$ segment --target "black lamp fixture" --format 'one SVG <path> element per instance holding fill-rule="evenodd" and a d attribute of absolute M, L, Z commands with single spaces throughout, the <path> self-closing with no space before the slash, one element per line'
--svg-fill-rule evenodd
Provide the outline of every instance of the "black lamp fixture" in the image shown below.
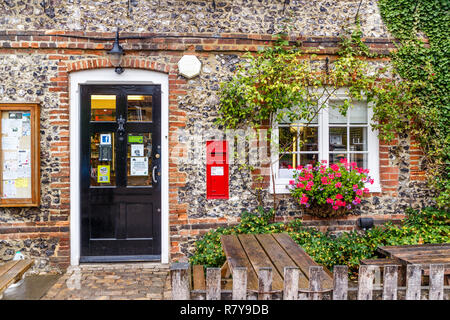
<path fill-rule="evenodd" d="M 359 218 L 357 221 L 357 225 L 361 228 L 365 230 L 370 229 L 374 226 L 374 219 L 372 218 Z"/>
<path fill-rule="evenodd" d="M 118 75 L 119 74 L 123 73 L 124 69 L 120 66 L 124 53 L 124 49 L 120 46 L 119 41 L 119 29 L 117 29 L 116 36 L 112 49 L 107 53 L 110 55 L 110 60 L 111 64 L 115 67 L 115 71 Z"/>

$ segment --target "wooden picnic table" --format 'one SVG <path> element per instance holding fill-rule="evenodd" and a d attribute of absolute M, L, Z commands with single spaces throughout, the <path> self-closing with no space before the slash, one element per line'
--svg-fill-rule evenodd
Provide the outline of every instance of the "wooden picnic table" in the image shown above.
<path fill-rule="evenodd" d="M 271 267 L 273 271 L 273 282 L 272 286 L 274 290 L 282 290 L 284 281 L 284 267 L 299 267 L 299 288 L 305 289 L 309 289 L 309 266 L 319 266 L 289 235 L 285 233 L 279 234 L 258 234 L 224 235 L 221 236 L 221 243 L 227 259 L 226 265 L 227 265 L 231 274 L 235 267 L 247 267 L 247 284 L 249 290 L 258 290 L 258 269 L 264 267 Z M 332 273 L 327 269 L 323 267 L 323 290 L 331 289 L 333 285 Z"/>
<path fill-rule="evenodd" d="M 425 275 L 429 274 L 429 268 L 430 264 L 444 264 L 444 273 L 447 277 L 446 281 L 448 284 L 448 278 L 450 274 L 450 243 L 446 243 L 442 244 L 429 244 L 411 245 L 389 246 L 378 247 L 377 251 L 391 259 L 394 259 L 404 266 L 411 264 L 416 264 L 421 265 Z"/>
<path fill-rule="evenodd" d="M 419 264 L 423 265 L 438 264 L 450 264 L 450 243 L 445 243 L 443 244 L 428 244 L 412 245 L 390 246 L 386 246 L 378 247 L 377 250 L 379 253 L 383 254 L 392 259 L 396 259 L 403 264 Z"/>

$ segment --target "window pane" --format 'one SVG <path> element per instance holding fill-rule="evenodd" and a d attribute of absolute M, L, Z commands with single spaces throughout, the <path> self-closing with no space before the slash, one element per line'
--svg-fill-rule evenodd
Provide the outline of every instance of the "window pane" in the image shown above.
<path fill-rule="evenodd" d="M 349 112 L 350 124 L 367 124 L 368 122 L 368 115 L 367 104 L 364 102 L 358 102 L 353 104 L 353 107 L 349 108 Z"/>
<path fill-rule="evenodd" d="M 355 127 L 351 127 L 350 130 L 350 151 L 367 151 L 367 127 L 360 127 L 362 128 Z"/>
<path fill-rule="evenodd" d="M 151 170 L 152 166 L 152 157 L 151 153 L 152 147 L 151 133 L 131 133 L 128 135 L 127 158 L 127 186 L 152 186 L 152 174 Z"/>
<path fill-rule="evenodd" d="M 329 163 L 331 164 L 335 163 L 339 163 L 341 159 L 348 158 L 346 151 L 341 153 L 331 154 L 330 152 L 329 157 Z"/>
<path fill-rule="evenodd" d="M 128 121 L 152 121 L 152 95 L 127 95 L 128 112 Z"/>
<path fill-rule="evenodd" d="M 347 151 L 347 127 L 330 127 L 329 130 L 329 151 Z"/>
<path fill-rule="evenodd" d="M 314 165 L 318 160 L 318 154 L 300 154 L 300 165 L 305 166 L 309 164 Z"/>
<path fill-rule="evenodd" d="M 94 133 L 91 137 L 91 148 L 90 161 L 91 165 L 90 172 L 90 186 L 113 186 L 116 184 L 115 179 L 115 147 L 114 132 L 103 132 L 101 133 Z"/>
<path fill-rule="evenodd" d="M 293 167 L 293 165 L 295 161 L 295 154 L 285 154 L 283 155 L 282 155 L 279 161 L 279 168 L 282 169 L 288 169 L 289 166 Z"/>
<path fill-rule="evenodd" d="M 339 109 L 338 108 L 334 108 L 331 106 L 341 104 L 341 102 L 333 102 L 335 103 L 330 103 L 329 114 L 329 123 L 332 124 L 347 124 L 347 117 L 342 115 L 339 111 Z"/>
<path fill-rule="evenodd" d="M 297 127 L 293 126 L 289 127 L 280 127 L 279 130 L 279 148 L 281 152 L 288 152 L 297 151 Z"/>
<path fill-rule="evenodd" d="M 318 115 L 316 110 L 315 112 L 313 108 L 312 107 L 310 113 L 307 117 L 300 119 L 298 119 L 299 115 L 300 115 L 300 111 L 297 112 L 295 108 L 294 108 L 290 111 L 288 111 L 280 112 L 279 117 L 280 115 L 281 119 L 278 119 L 279 123 L 283 123 L 288 124 L 293 123 L 300 124 L 304 124 L 308 123 L 313 125 L 317 125 L 318 123 Z"/>
<path fill-rule="evenodd" d="M 300 137 L 302 142 L 301 145 L 300 150 L 303 151 L 318 151 L 318 128 L 316 127 L 300 127 Z"/>
<path fill-rule="evenodd" d="M 115 116 L 116 118 L 116 95 L 91 95 L 91 121 L 116 121 Z"/>
<path fill-rule="evenodd" d="M 350 154 L 350 162 L 356 162 L 358 167 L 366 169 L 368 168 L 367 159 L 368 154 L 366 153 L 362 154 Z"/>

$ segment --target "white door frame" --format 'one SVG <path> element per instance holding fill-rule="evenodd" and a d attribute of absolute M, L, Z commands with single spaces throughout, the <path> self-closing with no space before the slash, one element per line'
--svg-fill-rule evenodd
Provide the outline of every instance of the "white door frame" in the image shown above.
<path fill-rule="evenodd" d="M 168 112 L 169 108 L 168 103 L 169 83 L 167 74 L 147 70 L 133 69 L 125 69 L 123 73 L 119 75 L 115 72 L 113 68 L 97 69 L 72 72 L 69 76 L 70 84 L 69 90 L 70 104 L 70 259 L 71 265 L 79 265 L 81 242 L 80 197 L 80 115 L 81 112 L 79 88 L 80 84 L 161 84 L 161 172 L 162 176 L 161 187 L 161 263 L 169 263 L 169 229 L 168 186 Z"/>

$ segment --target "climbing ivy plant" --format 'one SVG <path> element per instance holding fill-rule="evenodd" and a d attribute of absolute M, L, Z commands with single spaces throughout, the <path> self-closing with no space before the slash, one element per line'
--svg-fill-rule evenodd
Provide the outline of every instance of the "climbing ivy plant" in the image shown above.
<path fill-rule="evenodd" d="M 449 91 L 450 87 L 449 69 L 450 65 L 450 2 L 446 0 L 379 0 L 378 4 L 381 15 L 390 32 L 399 42 L 397 49 L 392 55 L 392 63 L 396 71 L 404 81 L 402 86 L 408 86 L 408 99 L 415 102 L 408 108 L 398 109 L 385 103 L 379 110 L 379 117 L 391 123 L 389 128 L 398 133 L 408 129 L 417 141 L 424 152 L 426 161 L 424 165 L 427 169 L 429 180 L 438 192 L 437 204 L 442 207 L 448 207 L 450 203 L 450 99 Z"/>

